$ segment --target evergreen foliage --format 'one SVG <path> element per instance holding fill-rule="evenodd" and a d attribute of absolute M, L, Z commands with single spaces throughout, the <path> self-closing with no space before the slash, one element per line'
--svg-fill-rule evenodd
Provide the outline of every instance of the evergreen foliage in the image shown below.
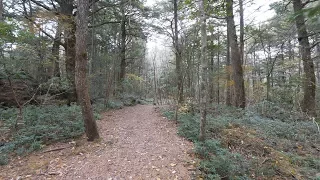
<path fill-rule="evenodd" d="M 263 111 L 271 113 L 261 113 L 261 104 L 249 107 L 245 110 L 214 104 L 209 105 L 210 114 L 208 117 L 207 133 L 211 135 L 203 142 L 198 142 L 199 126 L 199 114 L 192 115 L 192 113 L 186 111 L 179 114 L 178 123 L 179 134 L 195 143 L 195 152 L 201 161 L 198 167 L 207 179 L 219 179 L 225 177 L 232 179 L 251 179 L 253 174 L 255 178 L 265 178 L 269 179 L 277 176 L 277 171 L 283 173 L 281 177 L 287 177 L 291 176 L 290 171 L 294 172 L 294 176 L 302 175 L 306 179 L 313 178 L 320 168 L 317 146 L 320 142 L 319 133 L 315 124 L 306 117 L 301 115 L 298 111 L 292 111 L 292 109 L 280 108 L 279 104 L 264 102 Z M 174 119 L 174 112 L 164 108 L 163 115 L 170 119 Z M 306 155 L 300 155 L 303 151 Z M 264 161 L 268 161 L 261 164 Z"/>

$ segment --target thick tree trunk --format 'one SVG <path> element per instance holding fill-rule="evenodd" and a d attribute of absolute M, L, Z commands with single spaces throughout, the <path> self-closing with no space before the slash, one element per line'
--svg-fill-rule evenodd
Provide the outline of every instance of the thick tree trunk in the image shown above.
<path fill-rule="evenodd" d="M 3 6 L 3 0 L 0 0 L 0 22 L 4 21 L 3 20 L 3 15 L 4 11 Z"/>
<path fill-rule="evenodd" d="M 153 62 L 153 74 L 154 88 L 154 104 L 156 104 L 157 106 L 158 102 L 158 97 L 157 99 L 158 95 L 157 88 L 157 84 L 156 69 L 156 62 L 155 64 L 156 55 L 154 55 Z"/>
<path fill-rule="evenodd" d="M 176 65 L 177 83 L 178 94 L 177 96 L 179 105 L 180 104 L 183 102 L 183 83 L 182 66 L 181 68 L 182 64 L 181 52 L 178 40 L 178 6 L 177 1 L 179 0 L 173 0 L 174 6 L 174 43 L 175 51 Z"/>
<path fill-rule="evenodd" d="M 1 24 L 4 20 L 3 15 L 4 11 L 3 6 L 3 0 L 0 0 L 0 22 Z M 3 59 L 4 59 L 4 55 L 2 47 L 0 47 L 0 58 Z"/>
<path fill-rule="evenodd" d="M 188 51 L 187 66 L 187 70 L 186 74 L 187 80 L 186 85 L 188 89 L 188 97 L 192 97 L 192 81 L 193 75 L 192 71 L 193 65 L 192 60 L 193 56 L 193 52 L 189 46 Z"/>
<path fill-rule="evenodd" d="M 210 71 L 209 74 L 209 84 L 210 82 L 209 87 L 209 103 L 213 103 L 214 101 L 215 90 L 214 89 L 214 49 L 212 48 L 210 54 L 211 58 L 210 56 L 209 71 Z M 211 33 L 212 35 L 211 40 L 210 44 L 211 42 L 211 47 L 215 47 L 214 46 L 214 39 L 213 32 Z"/>
<path fill-rule="evenodd" d="M 253 63 L 252 78 L 252 91 L 254 96 L 256 84 L 257 73 L 256 66 L 256 54 L 255 50 L 256 51 L 254 47 L 253 52 Z"/>
<path fill-rule="evenodd" d="M 52 70 L 51 77 L 58 77 L 60 76 L 59 59 L 59 51 L 61 39 L 61 29 L 60 24 L 58 21 L 57 31 L 56 29 L 55 39 L 53 43 L 52 50 Z"/>
<path fill-rule="evenodd" d="M 295 18 L 298 35 L 298 39 L 300 47 L 302 60 L 303 62 L 303 66 L 305 75 L 304 80 L 304 95 L 302 103 L 302 111 L 306 113 L 311 116 L 316 116 L 315 105 L 315 92 L 316 90 L 314 66 L 313 60 L 311 58 L 310 46 L 308 38 L 308 35 L 305 23 L 305 19 L 302 10 L 303 10 L 303 6 L 301 0 L 293 0 L 293 5 L 294 11 L 296 14 Z"/>
<path fill-rule="evenodd" d="M 126 35 L 126 23 L 125 6 L 124 1 L 120 1 L 122 2 L 121 5 L 122 20 L 121 21 L 121 36 L 120 59 L 120 74 L 119 78 L 121 84 L 124 79 L 126 72 Z M 120 85 L 120 86 L 121 87 L 123 85 Z"/>
<path fill-rule="evenodd" d="M 226 87 L 225 102 L 227 106 L 231 106 L 232 105 L 231 100 L 232 99 L 231 96 L 231 72 L 230 55 L 230 31 L 231 30 L 227 29 L 227 46 L 226 63 Z"/>
<path fill-rule="evenodd" d="M 220 33 L 218 30 L 218 35 L 217 39 L 218 43 L 217 56 L 217 103 L 220 104 Z"/>
<path fill-rule="evenodd" d="M 244 64 L 244 13 L 243 4 L 243 0 L 239 0 L 239 4 L 240 8 L 239 12 L 240 16 L 240 50 L 241 64 Z"/>
<path fill-rule="evenodd" d="M 206 4 L 205 0 L 200 0 L 199 3 L 200 14 L 201 34 L 201 41 L 200 68 L 200 74 L 201 78 L 200 83 L 200 93 L 201 91 L 200 100 L 200 111 L 201 115 L 200 122 L 200 128 L 199 139 L 200 141 L 204 141 L 206 137 L 206 127 L 207 103 L 209 90 L 208 83 L 208 63 L 206 51 L 207 49 L 207 41 L 206 22 L 206 18 L 204 5 Z"/>
<path fill-rule="evenodd" d="M 320 62 L 320 44 L 318 44 L 317 47 L 317 55 L 318 57 L 317 62 L 318 60 L 317 65 L 317 71 L 316 74 L 317 72 L 318 84 L 320 84 L 320 64 L 319 66 Z"/>
<path fill-rule="evenodd" d="M 99 138 L 99 134 L 98 132 L 96 123 L 94 119 L 93 112 L 91 104 L 88 90 L 87 75 L 87 60 L 88 56 L 87 51 L 87 45 L 88 25 L 89 1 L 85 0 L 77 0 L 77 13 L 76 22 L 77 26 L 76 35 L 76 60 L 77 58 L 76 65 L 76 86 L 77 94 L 79 98 L 79 102 L 81 106 L 82 110 L 82 115 L 83 115 L 86 132 L 87 138 L 88 136 L 88 141 L 92 141 Z"/>
<path fill-rule="evenodd" d="M 233 0 L 226 0 L 227 4 L 226 3 L 227 19 L 227 27 L 230 32 L 229 36 L 230 40 L 231 54 L 231 61 L 233 69 L 233 73 L 234 85 L 235 85 L 234 90 L 234 104 L 236 107 L 245 108 L 246 103 L 245 96 L 245 91 L 243 75 L 243 71 L 242 67 L 241 58 L 237 41 L 237 37 L 235 27 L 233 12 Z"/>
<path fill-rule="evenodd" d="M 76 53 L 75 51 L 76 39 L 75 35 L 76 31 L 76 24 L 72 13 L 74 9 L 74 3 L 73 5 L 74 0 L 65 0 L 63 1 L 58 1 L 60 2 L 62 18 L 62 22 L 64 27 L 64 32 L 65 48 L 65 53 L 66 61 L 65 59 L 66 67 L 67 78 L 69 81 L 71 86 L 71 90 L 68 96 L 69 103 L 77 101 L 77 99 L 75 87 L 75 61 Z"/>

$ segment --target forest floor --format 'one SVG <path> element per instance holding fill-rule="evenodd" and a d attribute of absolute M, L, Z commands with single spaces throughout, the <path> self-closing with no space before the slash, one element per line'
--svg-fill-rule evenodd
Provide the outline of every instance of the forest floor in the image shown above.
<path fill-rule="evenodd" d="M 39 151 L 24 157 L 20 157 L 13 159 L 8 165 L 0 167 L 0 179 L 105 179 L 190 179 L 195 170 L 195 162 L 191 152 L 193 152 L 193 144 L 177 135 L 176 124 L 163 117 L 154 106 L 148 105 L 139 105 L 116 110 L 111 110 L 102 114 L 101 120 L 97 121 L 101 138 L 98 142 L 87 142 L 84 136 L 73 141 L 53 144 L 46 147 Z"/>

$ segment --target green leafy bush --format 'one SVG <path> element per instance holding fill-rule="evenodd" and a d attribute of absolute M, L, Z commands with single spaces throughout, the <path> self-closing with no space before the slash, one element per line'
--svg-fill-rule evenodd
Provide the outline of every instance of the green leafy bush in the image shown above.
<path fill-rule="evenodd" d="M 7 154 L 0 154 L 0 166 L 3 165 L 7 165 L 9 161 L 8 156 Z"/>
<path fill-rule="evenodd" d="M 275 103 L 267 102 L 266 102 L 249 107 L 244 110 L 239 109 L 222 105 L 213 104 L 208 107 L 207 124 L 207 133 L 208 139 L 203 142 L 198 142 L 199 126 L 199 122 L 200 118 L 199 113 L 179 113 L 178 118 L 178 134 L 188 139 L 195 143 L 195 151 L 201 160 L 199 168 L 203 173 L 206 179 L 220 179 L 226 177 L 230 179 L 249 179 L 249 175 L 253 174 L 258 178 L 272 178 L 278 175 L 280 170 L 284 174 L 283 177 L 290 176 L 290 170 L 300 174 L 307 179 L 311 179 L 319 171 L 320 165 L 320 159 L 316 156 L 317 152 L 312 145 L 320 144 L 320 137 L 316 125 L 302 114 Z M 165 110 L 161 113 L 170 119 L 174 119 L 174 111 Z M 296 152 L 301 151 L 308 154 L 304 156 L 298 156 Z M 282 153 L 292 153 L 289 158 L 284 158 Z M 258 150 L 264 156 L 255 155 Z M 270 152 L 263 149 L 270 147 Z M 227 133 L 240 133 L 238 134 L 229 134 Z M 267 161 L 262 165 L 262 161 Z M 220 139 L 223 144 L 220 143 Z"/>
<path fill-rule="evenodd" d="M 200 123 L 199 122 L 199 116 L 193 116 L 190 114 L 181 114 L 178 119 L 179 125 L 178 130 L 178 134 L 188 139 L 189 140 L 193 141 L 197 141 L 198 140 Z"/>
<path fill-rule="evenodd" d="M 170 120 L 173 120 L 174 118 L 175 112 L 173 111 L 167 110 L 163 110 L 161 111 L 163 116 L 164 116 Z"/>
<path fill-rule="evenodd" d="M 303 113 L 297 111 L 291 108 L 291 109 L 286 108 L 284 105 L 280 105 L 280 104 L 268 101 L 263 101 L 259 103 L 258 103 L 253 106 L 249 107 L 248 111 L 252 111 L 258 114 L 259 116 L 264 117 L 275 120 L 279 120 L 285 122 L 300 121 L 304 121 L 308 119 L 303 115 Z"/>
<path fill-rule="evenodd" d="M 40 89 L 41 92 L 46 93 L 49 91 L 50 92 L 48 93 L 53 95 L 65 92 L 69 92 L 71 89 L 70 83 L 67 78 L 54 77 L 50 79 L 45 83 L 41 84 Z"/>
<path fill-rule="evenodd" d="M 196 141 L 198 140 L 199 132 L 199 117 L 197 116 L 193 116 L 192 114 L 188 113 L 180 113 L 178 117 L 178 121 L 179 125 L 178 130 L 178 134 L 192 141 Z M 175 111 L 165 110 L 164 111 L 163 109 L 162 114 L 170 120 L 174 119 L 175 113 Z"/>
<path fill-rule="evenodd" d="M 290 158 L 292 164 L 299 166 L 304 167 L 315 169 L 315 170 L 320 171 L 320 159 L 315 159 L 314 157 L 310 156 L 300 156 L 292 154 L 289 154 L 289 158 Z"/>
<path fill-rule="evenodd" d="M 82 135 L 84 132 L 84 126 L 82 118 L 80 106 L 73 106 L 44 106 L 40 107 L 34 106 L 28 106 L 24 109 L 23 113 L 24 125 L 13 134 L 12 133 L 11 141 L 6 143 L 2 146 L 0 146 L 0 154 L 23 155 L 30 152 L 38 150 L 43 146 L 50 143 L 75 137 Z M 4 119 L 5 126 L 12 126 L 14 120 L 15 122 L 16 114 L 16 110 L 10 109 L 5 110 L 1 109 L 1 119 Z M 14 152 L 13 154 L 10 152 Z"/>
<path fill-rule="evenodd" d="M 203 142 L 195 142 L 195 149 L 197 154 L 198 154 L 205 159 L 200 163 L 200 168 L 205 174 L 208 179 L 214 179 L 218 177 L 228 177 L 231 179 L 241 179 L 245 178 L 248 171 L 248 165 L 239 153 L 232 153 L 228 151 L 228 150 L 221 146 L 220 142 L 216 140 L 210 140 L 210 139 Z"/>
<path fill-rule="evenodd" d="M 221 145 L 219 141 L 215 140 L 208 139 L 203 142 L 195 142 L 195 150 L 200 156 L 205 158 L 208 159 L 212 156 L 219 155 L 225 155 L 227 152 L 227 150 L 221 147 Z"/>
<path fill-rule="evenodd" d="M 107 108 L 114 109 L 119 109 L 123 108 L 124 105 L 121 101 L 117 100 L 109 100 L 107 103 Z"/>

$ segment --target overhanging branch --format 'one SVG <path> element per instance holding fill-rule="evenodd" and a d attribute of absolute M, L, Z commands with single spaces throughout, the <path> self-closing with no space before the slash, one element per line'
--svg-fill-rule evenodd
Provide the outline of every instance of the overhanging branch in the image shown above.
<path fill-rule="evenodd" d="M 112 24 L 121 23 L 121 21 L 105 21 L 107 22 L 103 22 L 99 24 L 94 25 L 90 25 L 87 27 L 91 28 L 94 28 L 102 26 L 106 24 Z"/>

